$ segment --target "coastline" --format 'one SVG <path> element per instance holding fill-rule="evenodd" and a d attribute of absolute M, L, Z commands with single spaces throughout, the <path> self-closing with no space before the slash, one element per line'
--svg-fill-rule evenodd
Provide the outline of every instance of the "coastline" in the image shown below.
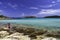
<path fill-rule="evenodd" d="M 31 39 L 28 40 L 32 39 L 36 39 L 40 37 L 43 38 L 47 38 L 45 37 L 49 38 L 53 37 L 51 38 L 60 38 L 60 31 L 55 31 L 51 30 L 53 31 L 49 31 L 46 29 L 38 29 L 31 27 L 25 27 L 25 25 L 16 25 L 14 24 L 11 30 L 11 32 L 8 28 L 4 27 L 0 28 L 0 33 L 1 31 L 5 31 L 10 34 L 8 36 L 13 34 L 17 32 L 19 33 L 23 33 L 23 36 L 29 35 L 27 36 Z M 4 39 L 6 37 L 5 35 Z M 19 26 L 21 27 L 18 27 Z M 41 38 L 41 40 L 42 40 L 42 39 Z"/>

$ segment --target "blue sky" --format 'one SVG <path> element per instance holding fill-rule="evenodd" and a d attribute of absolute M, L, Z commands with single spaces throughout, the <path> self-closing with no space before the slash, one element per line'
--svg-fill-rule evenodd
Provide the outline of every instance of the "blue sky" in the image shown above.
<path fill-rule="evenodd" d="M 60 15 L 60 0 L 0 0 L 0 15 L 3 15 L 11 17 L 16 17 L 29 16 L 35 16 L 40 17 L 54 15 Z"/>

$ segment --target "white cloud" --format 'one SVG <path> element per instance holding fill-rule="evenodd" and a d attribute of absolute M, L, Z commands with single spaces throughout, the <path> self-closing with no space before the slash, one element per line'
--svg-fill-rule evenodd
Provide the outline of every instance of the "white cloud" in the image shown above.
<path fill-rule="evenodd" d="M 0 10 L 0 12 L 3 12 L 3 10 Z"/>
<path fill-rule="evenodd" d="M 60 13 L 60 9 L 43 9 L 37 14 L 56 14 Z"/>
<path fill-rule="evenodd" d="M 21 16 L 25 16 L 25 12 L 24 14 L 23 12 Z"/>
<path fill-rule="evenodd" d="M 28 9 L 39 9 L 36 7 L 31 7 Z"/>
<path fill-rule="evenodd" d="M 60 2 L 60 0 L 57 0 L 57 2 Z"/>
<path fill-rule="evenodd" d="M 52 1 L 51 4 L 45 5 L 40 5 L 40 7 L 45 8 L 49 8 L 54 6 L 58 3 L 56 1 Z"/>
<path fill-rule="evenodd" d="M 1 2 L 0 2 L 1 5 L 3 3 Z"/>
<path fill-rule="evenodd" d="M 53 4 L 57 2 L 56 1 L 52 1 Z"/>
<path fill-rule="evenodd" d="M 42 5 L 39 7 L 45 8 L 49 8 L 55 6 L 57 4 L 53 3 L 55 4 L 43 5 Z"/>
<path fill-rule="evenodd" d="M 43 5 L 39 7 L 47 8 L 48 6 L 48 8 L 53 6 L 51 5 Z"/>
<path fill-rule="evenodd" d="M 8 3 L 8 5 L 15 9 L 18 7 L 18 6 L 19 5 L 15 4 Z"/>
<path fill-rule="evenodd" d="M 0 15 L 2 15 L 3 11 L 4 10 L 0 10 Z"/>

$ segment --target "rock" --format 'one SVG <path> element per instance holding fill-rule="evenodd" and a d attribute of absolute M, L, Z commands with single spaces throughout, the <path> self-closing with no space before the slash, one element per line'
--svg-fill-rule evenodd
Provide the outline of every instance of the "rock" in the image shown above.
<path fill-rule="evenodd" d="M 48 37 L 43 39 L 41 40 L 58 40 L 56 38 Z"/>
<path fill-rule="evenodd" d="M 30 38 L 35 39 L 37 38 L 35 34 L 33 34 L 29 35 Z"/>
<path fill-rule="evenodd" d="M 15 32 L 17 33 L 11 34 L 11 35 L 4 38 L 8 38 L 13 39 L 24 40 L 31 40 L 31 38 L 25 35 L 24 35 L 21 33 Z"/>
<path fill-rule="evenodd" d="M 4 39 L 0 39 L 1 40 L 19 40 L 17 39 L 6 38 L 2 38 Z"/>
<path fill-rule="evenodd" d="M 6 31 L 0 31 L 0 38 L 2 38 L 10 34 Z"/>

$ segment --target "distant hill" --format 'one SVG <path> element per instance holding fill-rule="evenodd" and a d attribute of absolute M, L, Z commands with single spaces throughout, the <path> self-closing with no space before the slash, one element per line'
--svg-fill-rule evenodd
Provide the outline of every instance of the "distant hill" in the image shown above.
<path fill-rule="evenodd" d="M 60 16 L 55 15 L 53 16 L 47 16 L 43 18 L 60 18 Z"/>
<path fill-rule="evenodd" d="M 31 18 L 38 18 L 35 16 L 25 16 L 23 17 L 8 17 L 11 19 L 20 19 Z"/>
<path fill-rule="evenodd" d="M 35 16 L 24 16 L 26 17 L 22 17 L 25 18 L 38 18 Z"/>
<path fill-rule="evenodd" d="M 0 15 L 0 18 L 4 18 L 2 17 L 7 18 L 6 16 L 2 15 Z"/>
<path fill-rule="evenodd" d="M 5 19 L 11 19 L 9 17 L 2 15 L 0 15 L 0 20 Z"/>

